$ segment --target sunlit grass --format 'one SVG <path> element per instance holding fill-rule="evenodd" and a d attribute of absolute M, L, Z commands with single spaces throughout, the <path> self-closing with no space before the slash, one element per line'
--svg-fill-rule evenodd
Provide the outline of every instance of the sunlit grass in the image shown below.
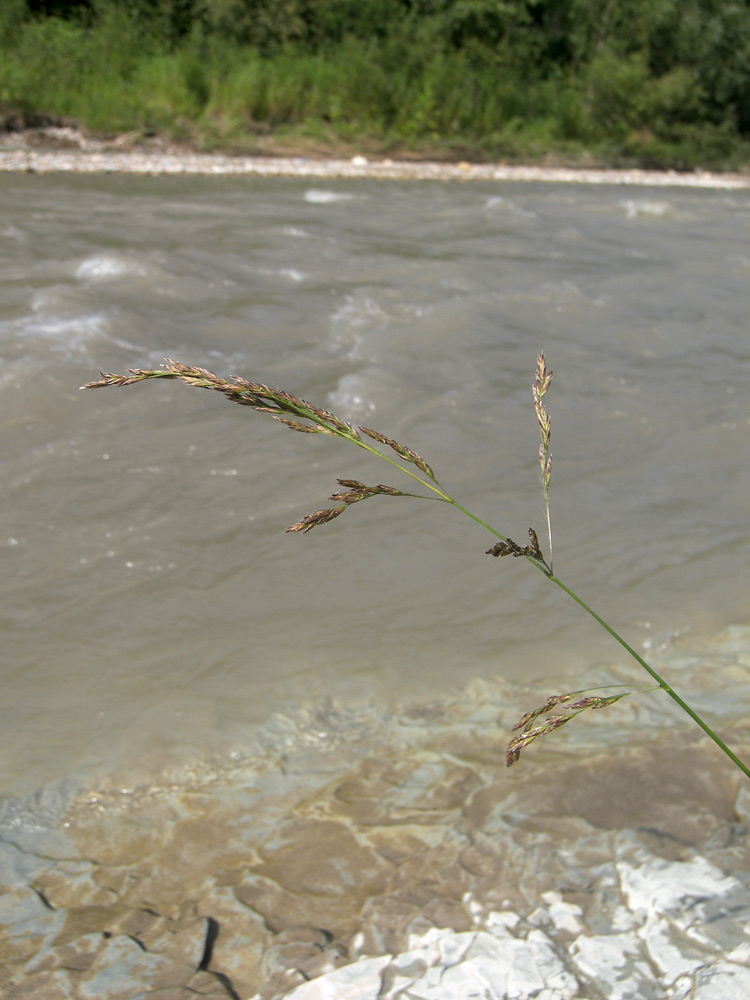
<path fill-rule="evenodd" d="M 0 111 L 73 119 L 94 133 L 136 132 L 186 137 L 206 148 L 249 149 L 257 137 L 315 136 L 322 148 L 348 142 L 384 152 L 432 152 L 436 156 L 536 160 L 551 156 L 571 160 L 588 153 L 603 162 L 660 166 L 683 165 L 733 166 L 750 156 L 750 147 L 728 128 L 679 122 L 662 127 L 682 99 L 693 99 L 690 80 L 684 73 L 673 73 L 654 88 L 639 64 L 598 60 L 581 75 L 529 76 L 502 55 L 480 45 L 456 50 L 390 37 L 376 40 L 347 37 L 314 51 L 290 44 L 270 54 L 222 39 L 195 34 L 166 51 L 112 5 L 96 30 L 54 18 L 0 27 Z"/>
<path fill-rule="evenodd" d="M 176 379 L 190 386 L 218 391 L 227 399 L 261 413 L 267 413 L 287 427 L 303 434 L 323 434 L 360 448 L 408 479 L 408 491 L 386 484 L 369 485 L 353 479 L 337 479 L 340 488 L 328 498 L 334 505 L 313 510 L 285 529 L 287 533 L 305 533 L 338 519 L 353 506 L 376 497 L 403 498 L 436 502 L 450 506 L 497 539 L 485 553 L 499 559 L 507 556 L 527 562 L 567 595 L 605 630 L 649 676 L 655 687 L 640 687 L 641 692 L 660 689 L 703 731 L 745 776 L 750 777 L 750 770 L 712 728 L 638 652 L 582 598 L 556 575 L 553 567 L 550 505 L 552 421 L 546 406 L 546 397 L 554 377 L 542 352 L 538 355 L 531 395 L 540 433 L 539 463 L 546 510 L 548 550 L 545 556 L 534 528 L 528 527 L 528 542 L 521 545 L 464 506 L 443 487 L 433 467 L 419 453 L 379 431 L 351 423 L 318 406 L 282 390 L 236 376 L 227 379 L 205 369 L 168 360 L 161 369 L 132 369 L 127 375 L 105 374 L 82 388 L 126 386 L 145 381 Z M 614 694 L 590 694 L 591 688 L 551 696 L 544 705 L 525 713 L 513 729 L 520 734 L 511 739 L 505 757 L 510 767 L 529 744 L 557 730 L 582 713 L 610 707 L 633 692 L 625 690 Z M 552 712 L 561 705 L 563 712 Z"/>

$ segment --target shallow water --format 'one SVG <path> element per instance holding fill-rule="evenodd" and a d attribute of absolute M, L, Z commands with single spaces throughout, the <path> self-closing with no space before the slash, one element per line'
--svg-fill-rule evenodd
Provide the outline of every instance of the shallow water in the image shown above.
<path fill-rule="evenodd" d="M 236 794 L 262 769 L 307 746 L 311 732 L 336 732 L 330 716 L 364 726 L 363 756 L 377 752 L 364 720 L 400 719 L 406 705 L 432 705 L 437 721 L 475 683 L 489 682 L 506 726 L 544 692 L 639 677 L 610 638 L 525 563 L 484 557 L 493 536 L 444 507 L 383 496 L 306 535 L 283 535 L 284 527 L 323 505 L 340 477 L 407 487 L 396 471 L 334 441 L 291 434 L 265 417 L 171 382 L 81 393 L 77 387 L 103 371 L 157 366 L 164 356 L 280 386 L 417 449 L 460 502 L 518 541 L 531 523 L 544 538 L 535 418 L 529 390 L 538 349 L 557 373 L 548 401 L 553 423 L 553 513 L 556 571 L 639 648 L 674 670 L 698 666 L 681 680 L 722 727 L 741 737 L 747 691 L 745 632 L 731 662 L 718 657 L 726 627 L 748 622 L 747 329 L 749 199 L 747 193 L 539 185 L 465 185 L 292 180 L 2 176 L 0 331 L 4 572 L 0 581 L 3 646 L 2 760 L 3 828 L 21 839 L 77 821 L 76 794 L 147 795 L 175 787 L 202 811 L 205 775 L 221 775 Z M 670 711 L 658 706 L 622 710 L 634 728 L 598 727 L 602 747 L 636 739 L 643 719 L 651 741 L 673 740 Z M 319 728 L 284 722 L 283 749 L 274 741 L 278 719 L 323 718 Z M 269 814 L 270 830 L 285 807 L 280 798 Z M 560 779 L 571 792 L 578 782 L 574 768 Z M 503 728 L 486 753 L 502 753 Z"/>
<path fill-rule="evenodd" d="M 525 692 L 506 683 L 476 681 L 456 698 L 410 704 L 391 714 L 328 703 L 307 711 L 272 719 L 231 765 L 163 776 L 161 781 L 123 788 L 105 782 L 66 802 L 65 788 L 53 787 L 16 808 L 9 800 L 0 813 L 0 954 L 4 955 L 0 986 L 8 1000 L 88 998 L 119 1000 L 154 996 L 310 1000 L 467 1000 L 478 995 L 494 1000 L 586 998 L 601 1000 L 744 1000 L 750 980 L 750 856 L 747 849 L 750 796 L 714 748 L 687 731 L 679 714 L 651 699 L 631 703 L 615 716 L 600 712 L 561 731 L 507 772 L 502 748 Z M 708 661 L 692 652 L 670 650 L 663 664 L 692 695 L 708 701 L 712 717 L 750 713 L 750 630 L 729 629 L 716 644 Z M 750 747 L 747 723 L 724 732 L 743 753 Z"/>

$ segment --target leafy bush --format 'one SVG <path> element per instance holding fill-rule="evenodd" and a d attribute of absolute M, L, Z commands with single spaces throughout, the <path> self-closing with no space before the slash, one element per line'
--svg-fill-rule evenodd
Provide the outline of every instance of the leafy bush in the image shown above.
<path fill-rule="evenodd" d="M 4 0 L 0 7 L 0 101 L 4 110 L 73 116 L 92 129 L 155 128 L 235 140 L 262 131 L 288 127 L 387 144 L 443 143 L 476 156 L 531 156 L 588 149 L 603 157 L 652 165 L 735 165 L 746 159 L 750 134 L 750 4 L 727 0 L 440 0 Z"/>

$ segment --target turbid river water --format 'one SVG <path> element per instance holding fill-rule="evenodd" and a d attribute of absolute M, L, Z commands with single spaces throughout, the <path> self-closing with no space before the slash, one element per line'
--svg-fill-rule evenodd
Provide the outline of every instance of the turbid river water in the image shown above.
<path fill-rule="evenodd" d="M 501 768 L 512 720 L 554 691 L 641 680 L 637 665 L 562 593 L 524 561 L 484 555 L 494 536 L 443 504 L 377 496 L 307 534 L 283 534 L 300 517 L 326 505 L 339 477 L 408 488 L 408 479 L 355 448 L 323 436 L 293 434 L 263 415 L 170 381 L 79 393 L 100 372 L 157 367 L 166 356 L 225 375 L 239 374 L 314 401 L 352 422 L 381 430 L 427 459 L 447 490 L 484 520 L 523 543 L 529 524 L 546 538 L 531 387 L 538 350 L 556 373 L 547 401 L 552 418 L 552 500 L 556 571 L 740 746 L 749 744 L 749 193 L 575 185 L 106 177 L 0 176 L 2 822 L 10 852 L 5 923 L 13 906 L 69 914 L 65 944 L 85 938 L 74 963 L 58 956 L 62 925 L 34 932 L 16 919 L 13 996 L 135 996 L 133 983 L 185 991 L 187 980 L 159 981 L 143 928 L 123 930 L 124 911 L 199 921 L 186 966 L 210 979 L 218 995 L 277 996 L 330 966 L 304 966 L 298 950 L 344 959 L 398 954 L 417 914 L 435 928 L 471 933 L 477 914 L 508 906 L 525 921 L 543 891 L 564 892 L 572 861 L 596 828 L 601 856 L 578 853 L 574 893 L 592 892 L 616 836 L 648 828 L 654 842 L 680 841 L 665 863 L 716 863 L 715 885 L 748 869 L 736 779 L 718 756 L 654 693 L 584 719 L 528 751 L 520 777 Z M 536 818 L 534 875 L 475 857 L 448 889 L 366 915 L 363 899 L 393 900 L 393 871 L 418 885 L 473 844 L 500 836 L 487 816 L 515 817 L 555 789 L 555 826 Z M 663 992 L 699 965 L 647 973 L 632 991 L 595 993 L 604 970 L 578 962 L 590 996 L 693 996 Z M 228 945 L 218 912 L 230 904 L 251 912 L 261 928 L 250 945 Z M 122 888 L 149 856 L 149 879 L 166 878 L 133 901 Z M 579 923 L 582 937 L 605 933 L 607 904 Z M 117 908 L 70 928 L 70 912 Z M 138 940 L 137 956 L 113 953 L 113 942 Z M 548 859 L 549 844 L 566 842 L 568 861 Z M 404 875 L 403 857 L 423 857 L 423 870 Z M 503 868 L 505 884 L 496 900 L 487 887 Z M 107 970 L 129 971 L 123 994 Z M 120 873 L 97 881 L 86 864 Z"/>

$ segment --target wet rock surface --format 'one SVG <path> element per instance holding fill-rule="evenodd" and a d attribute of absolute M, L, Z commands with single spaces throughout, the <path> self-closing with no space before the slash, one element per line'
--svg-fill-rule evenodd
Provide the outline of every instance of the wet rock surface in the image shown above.
<path fill-rule="evenodd" d="M 153 995 L 165 1000 L 205 997 L 249 1000 L 418 997 L 433 1000 L 474 996 L 560 998 L 738 998 L 750 992 L 750 856 L 747 847 L 750 796 L 715 749 L 680 729 L 678 737 L 649 728 L 647 709 L 636 728 L 619 727 L 617 748 L 593 750 L 606 744 L 607 724 L 594 719 L 586 748 L 560 739 L 508 771 L 503 764 L 507 726 L 497 727 L 504 695 L 499 687 L 478 683 L 452 704 L 426 706 L 390 717 L 325 708 L 305 718 L 278 721 L 278 740 L 230 769 L 209 771 L 186 782 L 121 789 L 103 787 L 79 795 L 50 823 L 50 804 L 4 817 L 0 847 L 0 991 L 7 1000 L 130 1000 Z M 744 666 L 733 663 L 737 685 Z"/>

